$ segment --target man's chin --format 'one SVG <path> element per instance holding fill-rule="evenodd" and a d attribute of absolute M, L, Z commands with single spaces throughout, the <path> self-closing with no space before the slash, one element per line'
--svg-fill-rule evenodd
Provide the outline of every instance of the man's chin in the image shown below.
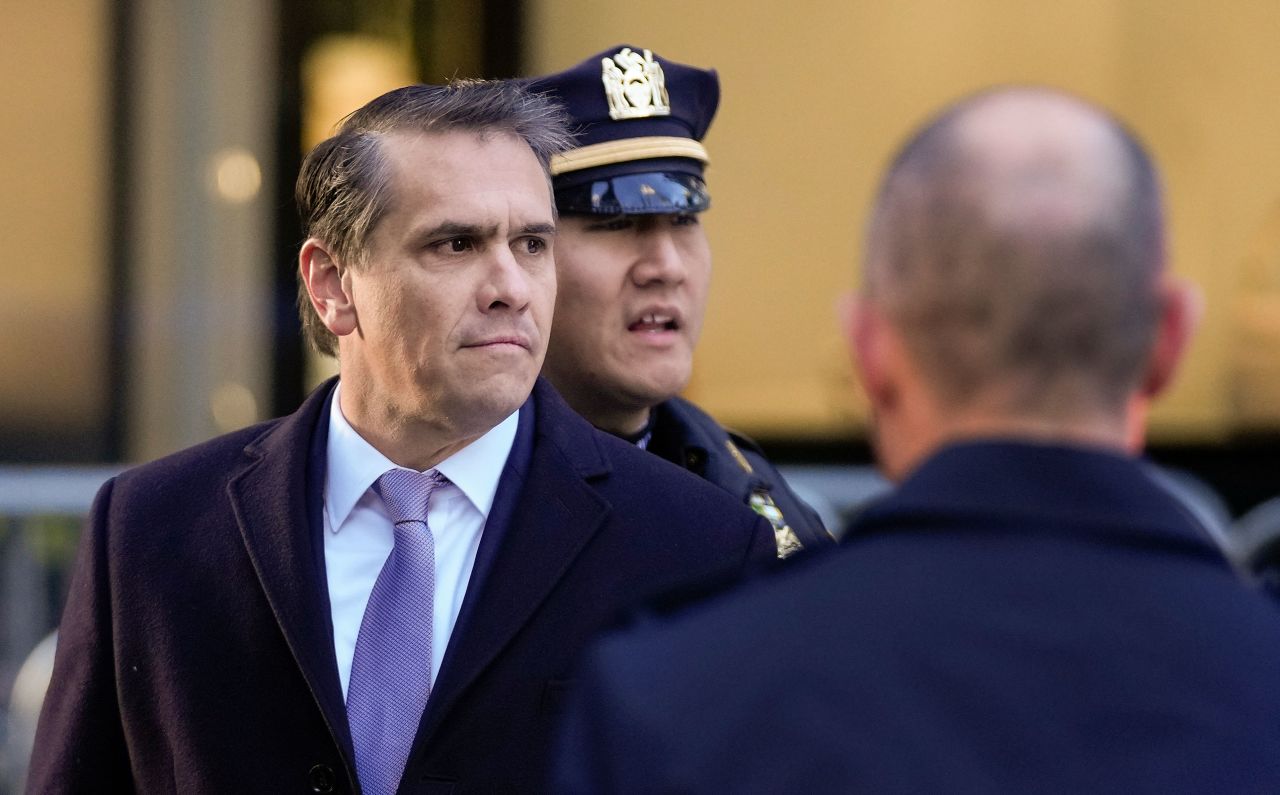
<path fill-rule="evenodd" d="M 466 416 L 471 424 L 485 424 L 489 427 L 496 425 L 525 403 L 532 390 L 536 375 L 526 375 L 502 374 L 502 375 L 476 382 L 467 395 L 462 396 L 456 401 L 459 413 Z"/>

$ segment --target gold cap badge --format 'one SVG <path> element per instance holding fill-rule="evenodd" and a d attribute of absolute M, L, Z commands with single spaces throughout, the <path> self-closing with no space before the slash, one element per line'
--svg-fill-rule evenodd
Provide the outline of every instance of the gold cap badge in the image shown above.
<path fill-rule="evenodd" d="M 609 105 L 610 117 L 614 120 L 644 118 L 669 115 L 671 111 L 669 99 L 665 84 L 665 76 L 660 64 L 654 60 L 650 50 L 644 50 L 642 55 L 625 47 L 614 56 L 602 58 L 602 78 Z"/>

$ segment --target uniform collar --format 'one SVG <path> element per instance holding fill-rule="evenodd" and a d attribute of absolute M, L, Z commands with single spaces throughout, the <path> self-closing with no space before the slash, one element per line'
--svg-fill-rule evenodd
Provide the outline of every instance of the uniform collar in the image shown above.
<path fill-rule="evenodd" d="M 966 516 L 1033 527 L 1068 526 L 1081 530 L 1109 528 L 1198 546 L 1217 551 L 1207 532 L 1170 492 L 1150 478 L 1138 458 L 1102 448 L 1002 439 L 989 439 L 950 444 L 927 459 L 894 490 L 868 508 L 854 523 L 861 530 L 895 517 Z"/>
<path fill-rule="evenodd" d="M 744 497 L 763 482 L 761 477 L 737 460 L 741 453 L 734 454 L 738 449 L 726 430 L 709 415 L 688 401 L 675 397 L 661 403 L 654 410 L 653 440 L 649 449 L 662 457 L 696 473 L 733 493 Z"/>

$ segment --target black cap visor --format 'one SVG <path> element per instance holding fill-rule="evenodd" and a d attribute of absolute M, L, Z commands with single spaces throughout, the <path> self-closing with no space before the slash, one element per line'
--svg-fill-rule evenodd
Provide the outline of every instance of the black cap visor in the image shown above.
<path fill-rule="evenodd" d="M 601 177 L 575 185 L 556 188 L 555 197 L 558 211 L 562 214 L 585 214 L 600 215 L 698 213 L 710 208 L 710 198 L 703 178 L 691 174 L 672 172 L 648 172 Z"/>

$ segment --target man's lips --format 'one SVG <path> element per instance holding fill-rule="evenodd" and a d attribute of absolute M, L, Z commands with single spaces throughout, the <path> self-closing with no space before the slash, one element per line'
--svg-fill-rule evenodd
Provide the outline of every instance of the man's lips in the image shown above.
<path fill-rule="evenodd" d="M 500 336 L 491 337 L 467 343 L 462 347 L 467 348 L 489 348 L 507 346 L 516 346 L 528 350 L 532 350 L 532 346 L 528 338 L 520 335 L 504 335 Z"/>

